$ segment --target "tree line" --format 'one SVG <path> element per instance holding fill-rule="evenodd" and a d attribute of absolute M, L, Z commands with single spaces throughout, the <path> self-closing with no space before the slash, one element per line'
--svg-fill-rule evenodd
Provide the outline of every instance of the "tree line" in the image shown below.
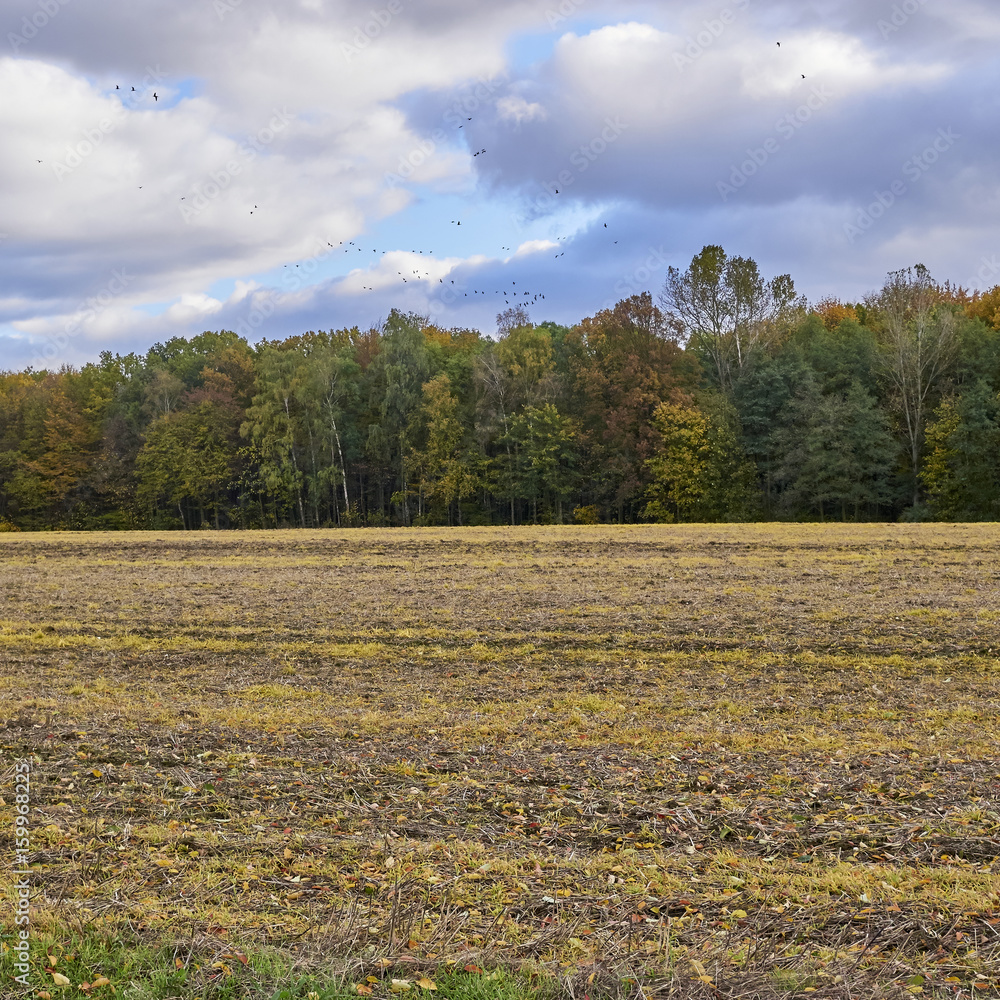
<path fill-rule="evenodd" d="M 521 308 L 499 314 L 495 336 L 437 326 L 424 317 L 395 311 L 378 328 L 316 331 L 253 345 L 230 331 L 211 332 L 154 345 L 143 355 L 106 353 L 81 368 L 0 373 L 0 529 L 170 529 L 404 525 L 791 520 L 993 520 L 1000 513 L 1000 288 L 977 294 L 934 280 L 922 265 L 890 273 L 881 288 L 856 304 L 827 299 L 809 306 L 786 274 L 766 281 L 755 262 L 708 245 L 683 270 L 671 268 L 660 296 L 635 295 L 570 327 L 532 321 Z"/>

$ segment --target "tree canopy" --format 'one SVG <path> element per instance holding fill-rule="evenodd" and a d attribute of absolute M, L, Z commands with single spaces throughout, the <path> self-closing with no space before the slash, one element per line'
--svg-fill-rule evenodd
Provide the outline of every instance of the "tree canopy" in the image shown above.
<path fill-rule="evenodd" d="M 111 355 L 75 370 L 0 372 L 0 529 L 91 528 L 165 528 L 460 524 L 787 519 L 993 519 L 1000 513 L 1000 287 L 977 295 L 935 280 L 922 265 L 893 272 L 861 303 L 828 298 L 811 306 L 797 295 L 790 275 L 764 278 L 755 262 L 707 245 L 684 271 L 671 268 L 659 298 L 637 294 L 570 326 L 534 322 L 522 307 L 499 314 L 495 332 L 442 328 L 422 316 L 394 311 L 378 328 L 313 331 L 255 345 L 224 329 L 153 345 L 145 354 Z"/>

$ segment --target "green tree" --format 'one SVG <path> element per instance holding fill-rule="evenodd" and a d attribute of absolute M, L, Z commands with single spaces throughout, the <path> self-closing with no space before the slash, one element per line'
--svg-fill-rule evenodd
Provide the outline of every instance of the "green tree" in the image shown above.
<path fill-rule="evenodd" d="M 211 400 L 202 398 L 185 409 L 159 417 L 148 430 L 145 442 L 137 458 L 138 500 L 153 516 L 165 506 L 176 507 L 183 528 L 200 527 L 206 520 L 206 512 L 212 511 L 216 528 L 220 527 L 222 496 L 232 482 L 236 452 L 234 444 L 235 419 L 227 419 L 220 406 Z"/>
<path fill-rule="evenodd" d="M 459 401 L 452 392 L 449 376 L 444 372 L 422 385 L 422 402 L 408 434 L 409 440 L 421 442 L 410 449 L 407 460 L 408 477 L 417 487 L 419 518 L 424 519 L 425 500 L 444 508 L 447 522 L 451 523 L 453 505 L 457 512 L 457 521 L 461 524 L 461 498 L 475 493 L 478 481 L 463 459 L 463 428 L 459 418 Z"/>
<path fill-rule="evenodd" d="M 927 454 L 921 475 L 931 509 L 936 519 L 948 521 L 1000 520 L 1000 399 L 985 382 L 980 381 L 958 396 L 946 397 L 936 410 L 926 433 Z"/>
<path fill-rule="evenodd" d="M 778 436 L 778 443 L 784 456 L 777 476 L 785 487 L 781 502 L 788 513 L 816 512 L 822 521 L 829 514 L 847 520 L 849 515 L 857 520 L 863 511 L 876 515 L 893 500 L 892 475 L 898 450 L 892 436 L 888 419 L 862 386 L 854 382 L 844 394 L 823 395 L 813 381 L 791 403 L 789 417 Z"/>
<path fill-rule="evenodd" d="M 660 300 L 670 319 L 687 339 L 691 347 L 705 358 L 719 388 L 728 394 L 751 359 L 757 347 L 773 335 L 778 325 L 792 314 L 797 303 L 793 281 L 787 273 L 765 282 L 755 261 L 749 258 L 729 257 L 720 245 L 705 246 L 692 260 L 686 272 L 670 266 Z"/>
<path fill-rule="evenodd" d="M 755 501 L 755 470 L 740 450 L 734 412 L 724 399 L 714 396 L 705 397 L 701 407 L 688 397 L 681 396 L 657 407 L 653 421 L 659 440 L 658 452 L 646 462 L 654 478 L 646 493 L 647 503 L 642 513 L 645 518 L 663 523 L 729 520 L 746 520 L 752 513 Z"/>
<path fill-rule="evenodd" d="M 880 335 L 881 365 L 902 430 L 909 462 L 913 506 L 919 506 L 921 481 L 920 471 L 926 421 L 952 368 L 959 343 L 958 328 L 954 307 L 943 301 L 943 289 L 935 283 L 923 264 L 890 273 L 881 291 L 867 300 L 870 317 Z"/>
<path fill-rule="evenodd" d="M 387 493 L 399 498 L 401 521 L 405 525 L 410 523 L 409 490 L 406 473 L 406 459 L 410 446 L 407 435 L 413 424 L 413 417 L 421 402 L 423 385 L 430 374 L 430 359 L 421 317 L 393 311 L 382 328 L 379 349 L 368 368 L 369 406 L 371 414 L 366 445 L 368 456 L 380 465 L 385 474 L 379 478 L 380 505 L 384 510 Z"/>
<path fill-rule="evenodd" d="M 553 403 L 545 403 L 540 406 L 527 406 L 515 415 L 511 423 L 510 436 L 515 446 L 518 491 L 530 502 L 533 522 L 538 523 L 539 504 L 550 511 L 558 523 L 563 523 L 563 505 L 569 498 L 575 486 L 578 433 L 573 419 L 561 414 Z"/>
<path fill-rule="evenodd" d="M 277 523 L 279 510 L 286 511 L 291 506 L 298 512 L 300 525 L 306 526 L 305 502 L 303 497 L 304 477 L 302 465 L 302 452 L 307 436 L 303 423 L 299 400 L 306 374 L 302 356 L 299 352 L 271 344 L 261 344 L 256 361 L 256 392 L 240 429 L 241 435 L 250 440 L 260 460 L 259 477 L 273 503 L 272 515 Z"/>

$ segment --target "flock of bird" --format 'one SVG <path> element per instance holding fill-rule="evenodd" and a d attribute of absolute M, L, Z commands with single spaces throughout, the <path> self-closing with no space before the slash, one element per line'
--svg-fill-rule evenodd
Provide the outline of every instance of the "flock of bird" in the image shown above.
<path fill-rule="evenodd" d="M 490 292 L 484 289 L 472 289 L 460 291 L 462 297 L 487 295 L 502 296 L 506 305 L 533 304 L 546 299 L 542 292 L 520 291 L 516 289 L 516 282 L 511 281 L 511 287 L 495 289 Z M 403 284 L 413 281 L 433 281 L 432 272 L 412 269 L 408 276 L 397 270 L 397 275 Z M 351 240 L 340 242 L 336 247 L 328 241 L 327 246 L 332 250 L 343 248 L 344 254 L 351 254 L 352 249 L 359 253 L 364 253 L 364 249 Z M 371 249 L 371 253 L 378 257 L 394 251 Z M 484 147 L 471 154 L 474 159 L 485 154 L 487 151 Z M 433 250 L 412 250 L 411 253 L 433 255 Z M 363 290 L 369 292 L 377 291 L 374 286 L 362 285 Z M 565 257 L 566 250 L 554 254 L 554 260 Z M 451 225 L 462 226 L 461 220 L 451 220 Z M 512 252 L 510 245 L 499 248 L 504 252 Z M 260 208 L 255 204 L 250 213 L 251 217 Z M 158 94 L 154 91 L 152 95 L 155 103 L 159 101 Z M 450 278 L 446 289 L 455 285 L 455 281 Z M 568 236 L 557 237 L 557 242 L 568 240 Z M 438 278 L 438 283 L 444 285 L 444 278 Z M 137 93 L 135 86 L 131 86 L 131 93 Z M 557 196 L 560 192 L 558 188 L 553 188 Z M 619 241 L 615 239 L 611 245 L 618 245 Z M 120 86 L 116 83 L 115 90 L 120 91 Z M 295 263 L 294 268 L 300 268 L 301 264 Z M 606 221 L 602 228 L 609 229 Z M 805 74 L 801 74 L 801 79 L 806 80 Z M 468 117 L 466 121 L 471 122 L 474 118 Z M 781 48 L 781 42 L 777 41 L 777 47 Z M 37 163 L 42 164 L 44 160 L 38 159 Z M 290 264 L 284 264 L 283 268 L 288 268 Z M 454 296 L 460 294 L 457 289 Z M 183 195 L 181 201 L 187 200 Z M 465 128 L 463 123 L 459 128 Z"/>

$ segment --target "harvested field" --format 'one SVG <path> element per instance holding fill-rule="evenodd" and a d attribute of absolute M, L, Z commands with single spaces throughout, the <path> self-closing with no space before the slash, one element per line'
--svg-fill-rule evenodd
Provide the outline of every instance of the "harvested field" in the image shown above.
<path fill-rule="evenodd" d="M 50 980 L 45 952 L 90 940 L 162 946 L 204 997 L 235 989 L 266 951 L 307 970 L 340 970 L 381 997 L 393 979 L 502 967 L 536 975 L 571 996 L 810 997 L 1000 996 L 1000 669 L 1000 525 L 744 525 L 715 526 L 0 536 L 0 743 L 3 772 L 0 847 L 13 856 L 13 763 L 32 759 L 33 933 L 51 947 L 33 952 L 36 981 Z M 64 959 L 71 980 L 98 975 Z M 9 984 L 12 955 L 3 953 L 0 970 Z"/>

